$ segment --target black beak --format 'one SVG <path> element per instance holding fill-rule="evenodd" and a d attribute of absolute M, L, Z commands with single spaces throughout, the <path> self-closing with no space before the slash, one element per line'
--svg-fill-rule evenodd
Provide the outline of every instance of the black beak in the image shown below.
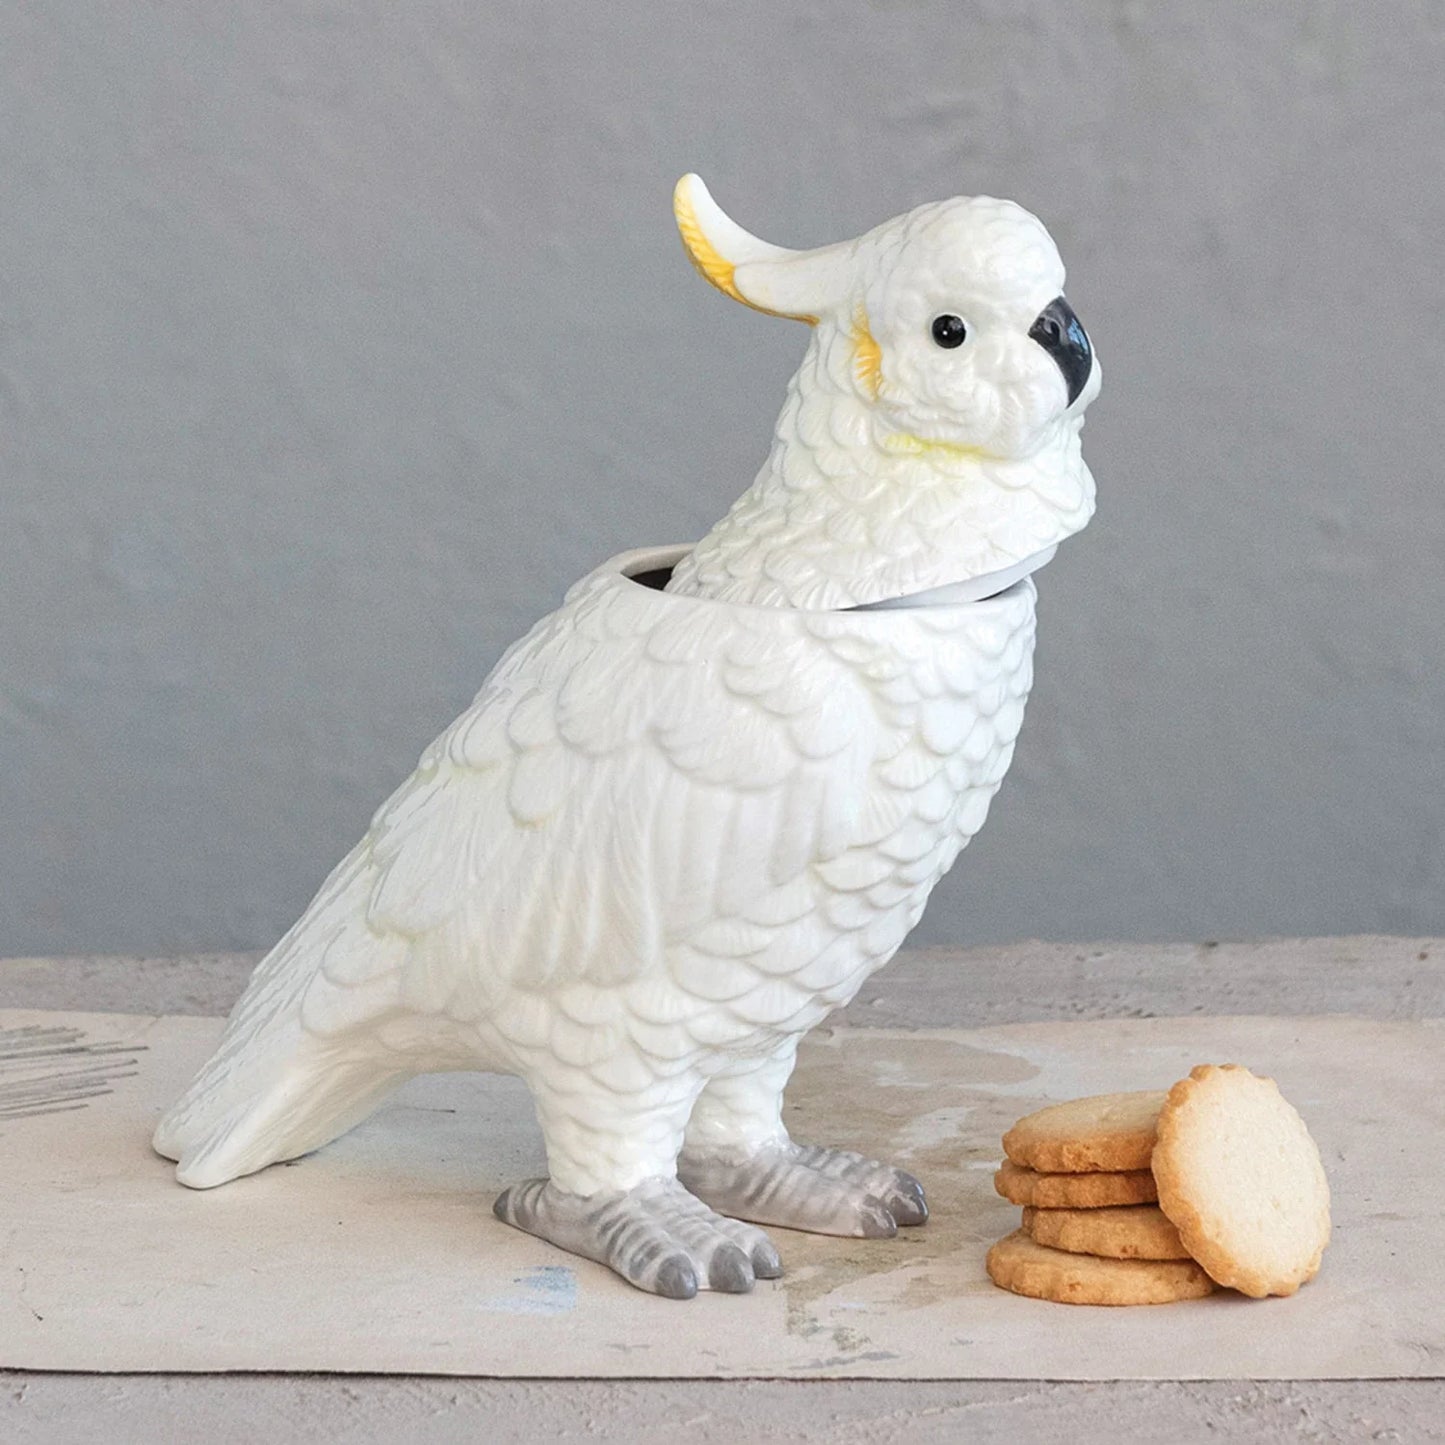
<path fill-rule="evenodd" d="M 1066 383 L 1069 406 L 1073 404 L 1083 390 L 1092 369 L 1093 357 L 1091 343 L 1080 321 L 1064 297 L 1060 295 L 1043 310 L 1030 328 L 1028 335 L 1050 355 L 1060 370 Z"/>

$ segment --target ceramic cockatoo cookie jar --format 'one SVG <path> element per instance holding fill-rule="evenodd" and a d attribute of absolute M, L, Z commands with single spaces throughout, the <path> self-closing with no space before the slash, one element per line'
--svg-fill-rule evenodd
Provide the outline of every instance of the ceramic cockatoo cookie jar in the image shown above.
<path fill-rule="evenodd" d="M 604 563 L 504 655 L 471 706 L 434 743 L 295 924 L 257 968 L 212 1058 L 159 1124 L 153 1141 L 186 1185 L 205 1189 L 318 1148 L 361 1120 L 400 1082 L 425 1071 L 474 1069 L 518 1074 L 529 1085 L 546 1145 L 549 1176 L 511 1185 L 495 1203 L 497 1216 L 665 1296 L 745 1289 L 782 1269 L 762 1224 L 851 1236 L 888 1236 L 927 1217 L 921 1184 L 893 1166 L 789 1138 L 780 1107 L 800 1039 L 893 955 L 959 851 L 979 829 L 1009 764 L 1031 680 L 1036 570 L 1092 513 L 1093 484 L 1078 447 L 1083 412 L 1100 383 L 1089 340 L 1063 297 L 1063 266 L 1043 225 L 1012 202 L 968 197 L 923 206 L 850 242 L 797 253 L 763 243 L 726 218 L 694 176 L 676 189 L 676 217 L 695 265 L 729 296 L 813 326 L 758 479 L 700 544 L 632 552 Z"/>

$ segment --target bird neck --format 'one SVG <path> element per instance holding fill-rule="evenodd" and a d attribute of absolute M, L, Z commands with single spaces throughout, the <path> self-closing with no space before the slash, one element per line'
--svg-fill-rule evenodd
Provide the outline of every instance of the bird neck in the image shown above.
<path fill-rule="evenodd" d="M 1081 418 L 1066 419 L 1034 454 L 1014 460 L 893 430 L 849 374 L 850 359 L 815 335 L 778 419 L 769 455 L 753 484 L 676 570 L 670 590 L 740 602 L 812 609 L 841 609 L 927 591 L 1006 570 L 1052 547 L 1085 524 L 1093 510 L 1094 488 L 1078 442 Z"/>

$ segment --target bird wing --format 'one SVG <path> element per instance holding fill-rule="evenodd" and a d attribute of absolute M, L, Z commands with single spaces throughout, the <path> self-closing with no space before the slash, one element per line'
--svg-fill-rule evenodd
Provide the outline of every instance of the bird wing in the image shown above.
<path fill-rule="evenodd" d="M 899 901 L 922 896 L 948 862 L 944 821 L 965 789 L 976 804 L 958 826 L 974 832 L 1003 771 L 1022 712 L 1032 631 L 1032 587 L 989 623 L 972 621 L 966 639 L 943 636 L 959 624 L 896 613 L 815 613 L 731 606 L 660 594 L 606 572 L 584 581 L 502 659 L 473 704 L 434 744 L 257 972 L 231 1015 L 220 1049 L 157 1128 L 156 1148 L 182 1160 L 182 1179 L 202 1188 L 318 1146 L 356 1120 L 395 1082 L 418 1070 L 477 1066 L 475 1023 L 500 1006 L 525 1019 L 563 992 L 573 1013 L 582 994 L 600 1004 L 633 980 L 662 986 L 646 996 L 660 1019 L 686 1000 L 735 998 L 756 979 L 748 959 L 778 973 L 809 965 L 790 931 L 820 917 L 842 932 L 887 924 L 864 951 L 881 960 L 909 922 Z"/>
<path fill-rule="evenodd" d="M 410 1010 L 462 1019 L 480 1016 L 502 989 L 546 990 L 580 981 L 603 986 L 625 983 L 660 967 L 667 947 L 733 918 L 853 841 L 880 734 L 877 703 L 848 660 L 813 634 L 799 614 L 681 601 L 615 577 L 580 586 L 504 658 L 473 704 L 425 753 L 415 774 L 378 812 L 365 845 L 373 881 L 365 912 L 370 935 L 406 946 L 366 951 L 356 959 L 361 975 L 348 979 L 345 957 L 327 963 L 332 985 L 367 986 L 372 963 L 396 970 L 401 1002 Z"/>
<path fill-rule="evenodd" d="M 708 957 L 727 950 L 729 921 L 756 928 L 744 912 L 850 842 L 878 728 L 873 705 L 850 663 L 787 611 L 725 607 L 664 596 L 610 573 L 585 580 L 503 657 L 472 705 L 424 753 L 415 772 L 378 811 L 367 835 L 335 869 L 302 916 L 258 967 L 228 1021 L 220 1047 L 158 1127 L 155 1147 L 172 1157 L 187 1156 L 187 1182 L 216 1182 L 314 1144 L 340 1130 L 297 1102 L 316 1096 L 318 1070 L 344 1105 L 363 1095 L 345 1070 L 365 1076 L 474 1065 L 475 1035 L 465 1027 L 515 990 L 541 993 L 581 982 L 608 988 L 659 970 L 670 945 L 695 937 Z M 810 902 L 789 897 L 773 914 L 797 916 Z"/>

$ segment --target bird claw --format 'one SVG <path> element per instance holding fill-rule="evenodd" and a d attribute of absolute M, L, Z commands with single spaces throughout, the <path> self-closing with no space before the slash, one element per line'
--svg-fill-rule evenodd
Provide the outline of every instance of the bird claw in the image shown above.
<path fill-rule="evenodd" d="M 735 1293 L 750 1291 L 756 1278 L 776 1278 L 782 1271 L 777 1251 L 761 1229 L 719 1216 L 672 1178 L 649 1180 L 631 1190 L 584 1196 L 563 1192 L 546 1179 L 532 1179 L 510 1187 L 498 1197 L 493 1210 L 498 1218 L 569 1251 L 604 1264 L 638 1288 L 669 1298 L 690 1299 L 701 1289 Z"/>
<path fill-rule="evenodd" d="M 869 1238 L 894 1237 L 899 1227 L 922 1225 L 929 1213 L 922 1184 L 912 1174 L 848 1151 L 789 1142 L 764 1149 L 749 1156 L 683 1154 L 678 1163 L 679 1178 L 691 1192 L 719 1212 L 740 1219 L 818 1233 Z"/>

